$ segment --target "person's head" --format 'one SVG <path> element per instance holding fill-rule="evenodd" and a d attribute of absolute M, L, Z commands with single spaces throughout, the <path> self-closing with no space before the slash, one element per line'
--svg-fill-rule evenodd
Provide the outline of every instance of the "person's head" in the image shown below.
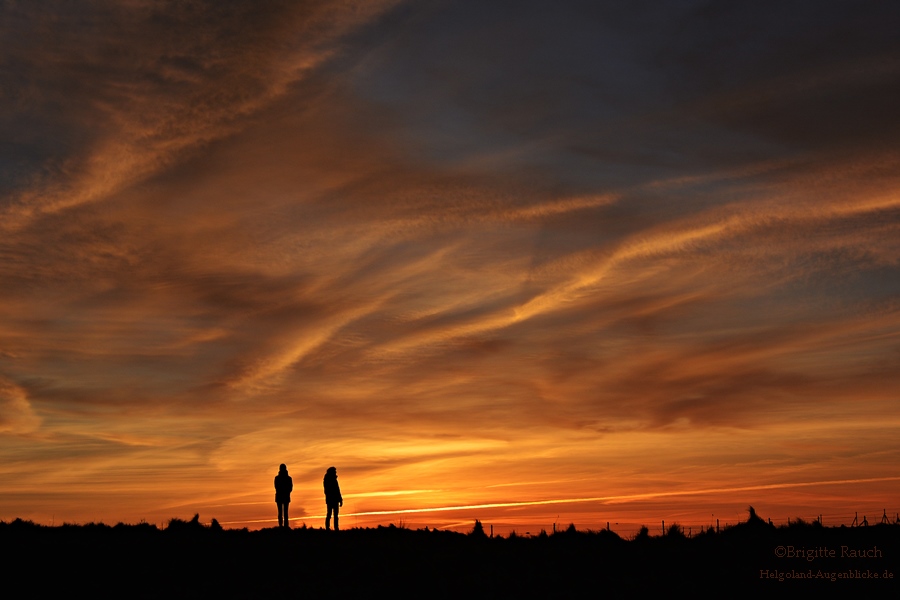
<path fill-rule="evenodd" d="M 327 475 L 331 475 L 336 477 L 336 469 L 334 466 L 330 466 L 332 467 L 329 467 L 326 473 Z"/>
<path fill-rule="evenodd" d="M 287 473 L 287 469 L 285 464 L 281 464 L 279 469 L 279 473 Z"/>

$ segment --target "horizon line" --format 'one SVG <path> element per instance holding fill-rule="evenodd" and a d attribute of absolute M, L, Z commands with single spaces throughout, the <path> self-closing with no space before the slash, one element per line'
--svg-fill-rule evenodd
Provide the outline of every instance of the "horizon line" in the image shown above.
<path fill-rule="evenodd" d="M 766 484 L 726 488 L 707 488 L 695 490 L 684 490 L 612 496 L 572 498 L 511 502 L 489 503 L 422 508 L 370 511 L 364 511 L 352 513 L 342 513 L 340 517 L 376 516 L 402 514 L 413 514 L 437 512 L 445 512 L 489 508 L 506 508 L 573 503 L 600 502 L 610 504 L 620 504 L 640 500 L 663 497 L 669 497 L 777 489 L 796 487 L 807 487 L 821 485 L 850 484 L 900 480 L 900 476 L 874 478 L 831 480 L 808 482 Z M 257 523 L 277 522 L 277 519 L 262 519 L 220 522 L 224 524 Z M 323 519 L 326 515 L 305 515 L 301 517 L 292 517 L 288 521 L 301 521 L 305 519 Z"/>

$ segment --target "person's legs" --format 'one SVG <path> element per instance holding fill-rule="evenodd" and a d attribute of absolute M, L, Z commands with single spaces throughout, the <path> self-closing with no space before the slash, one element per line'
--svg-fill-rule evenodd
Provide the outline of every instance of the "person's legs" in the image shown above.
<path fill-rule="evenodd" d="M 333 508 L 334 514 L 334 528 L 336 531 L 339 530 L 339 517 L 338 519 L 339 511 L 340 506 L 336 504 Z"/>
<path fill-rule="evenodd" d="M 333 506 L 329 504 L 328 506 L 327 504 L 327 513 L 325 525 L 326 530 L 330 530 L 330 523 L 332 514 Z"/>
<path fill-rule="evenodd" d="M 277 503 L 278 513 L 278 523 L 279 527 L 283 527 L 283 514 L 285 511 L 286 505 L 280 502 Z"/>
<path fill-rule="evenodd" d="M 286 528 L 290 528 L 288 513 L 289 511 L 289 503 L 284 503 L 283 505 L 284 527 Z"/>

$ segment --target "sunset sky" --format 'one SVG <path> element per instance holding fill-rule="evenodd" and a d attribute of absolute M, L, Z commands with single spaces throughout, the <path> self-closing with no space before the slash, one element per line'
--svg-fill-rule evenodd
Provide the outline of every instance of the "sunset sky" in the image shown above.
<path fill-rule="evenodd" d="M 900 513 L 900 4 L 894 2 L 696 1 L 306 1 L 5 0 L 0 12 L 0 520 L 31 519 L 38 523 L 165 522 L 174 516 L 255 529 L 276 524 L 273 479 L 283 462 L 295 481 L 290 514 L 296 525 L 323 526 L 325 469 L 336 465 L 345 499 L 342 527 L 388 523 L 470 530 L 475 517 L 504 534 L 566 525 L 631 533 L 641 524 L 680 523 L 693 528 L 745 519 L 748 504 L 775 522 L 823 515 L 825 525 Z"/>

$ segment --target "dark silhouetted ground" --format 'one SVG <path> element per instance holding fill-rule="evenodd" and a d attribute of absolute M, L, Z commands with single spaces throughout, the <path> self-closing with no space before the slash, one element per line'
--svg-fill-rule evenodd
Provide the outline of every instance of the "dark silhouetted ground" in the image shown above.
<path fill-rule="evenodd" d="M 778 529 L 756 518 L 717 533 L 710 531 L 687 539 L 676 525 L 663 536 L 640 535 L 627 541 L 613 533 L 569 531 L 531 537 L 489 538 L 479 531 L 469 535 L 443 531 L 384 527 L 330 532 L 319 529 L 228 530 L 175 519 L 164 530 L 151 525 L 96 525 L 45 527 L 18 520 L 0 524 L 0 542 L 4 551 L 3 569 L 8 590 L 17 589 L 16 598 L 71 594 L 123 598 L 281 598 L 366 597 L 387 594 L 391 597 L 482 598 L 600 596 L 627 597 L 677 592 L 702 597 L 725 597 L 741 590 L 757 593 L 862 593 L 893 594 L 900 588 L 900 525 L 879 525 L 862 528 L 827 528 L 802 522 Z"/>

